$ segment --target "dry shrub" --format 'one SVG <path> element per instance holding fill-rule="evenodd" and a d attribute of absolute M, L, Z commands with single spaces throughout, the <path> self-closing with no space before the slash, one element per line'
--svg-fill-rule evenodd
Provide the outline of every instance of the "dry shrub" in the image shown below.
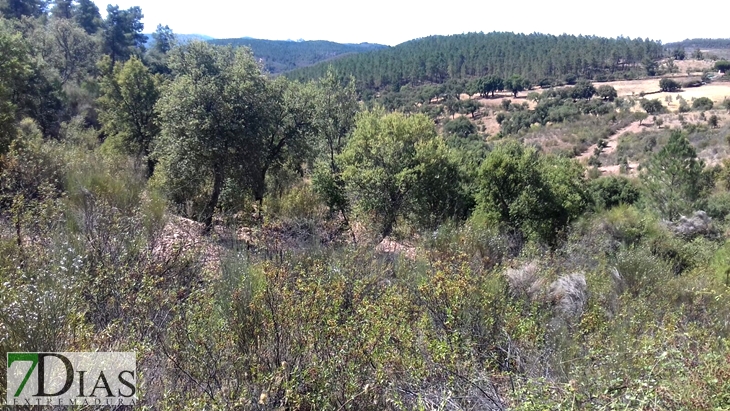
<path fill-rule="evenodd" d="M 509 286 L 509 290 L 512 297 L 517 298 L 526 298 L 530 300 L 535 300 L 539 295 L 545 284 L 545 280 L 539 276 L 539 268 L 536 262 L 531 262 L 517 269 L 507 269 L 506 275 Z"/>
<path fill-rule="evenodd" d="M 667 225 L 674 234 L 688 240 L 699 236 L 703 236 L 709 238 L 717 237 L 719 233 L 712 223 L 712 219 L 703 211 L 695 211 L 691 217 L 681 216 L 679 220 L 675 222 L 667 222 Z"/>
<path fill-rule="evenodd" d="M 583 313 L 588 297 L 585 275 L 581 273 L 576 273 L 561 277 L 550 285 L 549 290 L 549 296 L 551 300 L 555 305 L 560 314 L 573 318 L 579 317 Z"/>

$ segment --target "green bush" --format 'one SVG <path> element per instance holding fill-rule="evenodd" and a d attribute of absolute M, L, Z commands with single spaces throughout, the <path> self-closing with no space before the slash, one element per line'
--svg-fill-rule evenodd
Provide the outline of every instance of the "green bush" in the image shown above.
<path fill-rule="evenodd" d="M 638 201 L 640 197 L 640 190 L 633 181 L 625 177 L 613 176 L 603 178 L 599 178 L 590 182 L 589 189 L 592 193 L 595 205 L 600 209 L 608 209 L 620 205 L 631 205 Z"/>
<path fill-rule="evenodd" d="M 557 239 L 568 223 L 579 216 L 588 207 L 590 200 L 586 188 L 583 166 L 571 160 L 549 156 L 540 156 L 534 149 L 526 148 L 519 143 L 509 142 L 496 147 L 487 157 L 480 168 L 479 180 L 481 190 L 477 197 L 477 206 L 495 221 L 505 224 L 513 229 L 520 230 L 529 236 L 552 243 Z"/>
<path fill-rule="evenodd" d="M 730 216 L 730 192 L 720 192 L 709 196 L 706 202 L 705 210 L 709 216 L 715 219 L 720 221 L 724 221 L 729 214 Z"/>
<path fill-rule="evenodd" d="M 280 197 L 267 197 L 264 204 L 268 213 L 276 217 L 293 220 L 315 220 L 323 217 L 323 205 L 311 185 L 303 183 L 293 187 Z"/>
<path fill-rule="evenodd" d="M 635 206 L 621 205 L 613 208 L 598 215 L 596 220 L 600 227 L 609 234 L 611 238 L 623 245 L 628 246 L 632 246 L 636 245 L 645 238 L 654 236 L 658 232 L 658 225 L 654 216 L 641 210 Z"/>
<path fill-rule="evenodd" d="M 631 247 L 622 250 L 616 255 L 614 263 L 619 274 L 626 285 L 628 292 L 635 296 L 652 294 L 674 275 L 669 265 L 661 259 L 644 248 L 635 247 Z"/>
<path fill-rule="evenodd" d="M 692 108 L 699 111 L 705 111 L 710 110 L 712 109 L 714 104 L 712 100 L 706 97 L 701 97 L 696 99 L 695 99 L 692 104 Z"/>

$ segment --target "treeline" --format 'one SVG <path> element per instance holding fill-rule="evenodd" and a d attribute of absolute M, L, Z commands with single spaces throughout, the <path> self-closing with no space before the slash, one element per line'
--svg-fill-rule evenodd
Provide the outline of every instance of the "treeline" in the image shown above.
<path fill-rule="evenodd" d="M 208 41 L 215 45 L 249 46 L 256 58 L 262 59 L 265 65 L 265 70 L 273 74 L 289 71 L 298 68 L 310 66 L 314 64 L 348 54 L 359 53 L 386 48 L 387 46 L 367 43 L 355 44 L 343 44 L 327 41 L 284 41 L 243 38 L 237 39 L 217 39 Z"/>
<path fill-rule="evenodd" d="M 99 95 L 99 79 L 105 76 L 104 70 L 112 71 L 115 67 L 133 57 L 143 61 L 152 74 L 170 74 L 166 62 L 166 54 L 176 42 L 174 33 L 166 26 L 158 26 L 153 36 L 156 45 L 148 50 L 145 46 L 148 37 L 143 34 L 142 11 L 138 6 L 123 10 L 117 6 L 107 5 L 107 17 L 102 19 L 99 9 L 92 0 L 57 0 L 53 3 L 35 0 L 0 2 L 0 12 L 5 18 L 0 19 L 0 152 L 5 152 L 16 131 L 14 125 L 26 117 L 33 119 L 47 138 L 61 137 L 63 123 L 81 115 L 86 126 L 101 127 L 96 99 Z M 104 64 L 98 64 L 104 58 Z"/>
<path fill-rule="evenodd" d="M 702 49 L 730 49 L 730 39 L 721 39 L 699 38 L 694 39 L 686 39 L 682 41 L 678 42 L 668 43 L 665 45 L 667 49 L 686 48 L 693 49 L 701 48 Z"/>
<path fill-rule="evenodd" d="M 296 79 L 305 80 L 321 77 L 330 65 L 343 75 L 354 75 L 360 89 L 380 90 L 390 86 L 396 88 L 406 84 L 443 83 L 449 80 L 493 75 L 508 78 L 513 75 L 519 75 L 537 82 L 545 78 L 561 79 L 580 77 L 588 79 L 603 80 L 636 76 L 644 71 L 640 64 L 662 57 L 664 50 L 660 42 L 640 39 L 620 38 L 613 39 L 590 36 L 523 34 L 494 32 L 490 33 L 474 33 L 446 36 L 432 36 L 407 42 L 392 48 L 346 57 L 333 62 L 293 71 L 289 76 Z"/>

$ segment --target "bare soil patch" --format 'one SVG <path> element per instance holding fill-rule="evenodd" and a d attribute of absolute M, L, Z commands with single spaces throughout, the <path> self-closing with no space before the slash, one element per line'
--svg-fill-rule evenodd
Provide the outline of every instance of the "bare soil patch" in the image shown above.
<path fill-rule="evenodd" d="M 643 128 L 638 121 L 632 123 L 628 126 L 620 130 L 616 133 L 611 136 L 607 139 L 608 145 L 600 152 L 603 154 L 611 154 L 615 151 L 618 144 L 618 141 L 621 136 L 628 133 L 639 133 Z M 586 163 L 590 159 L 594 152 L 598 148 L 598 144 L 594 144 L 576 158 L 580 161 Z"/>

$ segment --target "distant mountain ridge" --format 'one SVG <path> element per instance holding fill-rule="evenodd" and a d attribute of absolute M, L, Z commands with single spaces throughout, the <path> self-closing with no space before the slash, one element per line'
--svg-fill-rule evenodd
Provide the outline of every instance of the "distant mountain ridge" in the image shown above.
<path fill-rule="evenodd" d="M 340 58 L 329 64 L 319 64 L 295 70 L 285 74 L 291 78 L 304 81 L 323 77 L 331 65 L 341 76 L 355 76 L 359 90 L 373 92 L 388 89 L 397 90 L 406 85 L 443 84 L 450 81 L 465 81 L 484 76 L 496 76 L 507 79 L 514 75 L 522 76 L 535 84 L 569 83 L 579 78 L 601 81 L 634 78 L 647 74 L 642 62 L 657 60 L 663 56 L 664 49 L 660 42 L 642 39 L 618 38 L 606 38 L 594 36 L 554 35 L 535 33 L 529 35 L 509 32 L 479 33 L 438 35 L 412 40 L 395 46 Z"/>
<path fill-rule="evenodd" d="M 184 44 L 193 41 L 207 41 L 215 39 L 210 36 L 199 34 L 179 34 L 175 33 L 176 38 L 179 43 Z M 151 32 L 143 35 L 148 36 L 145 45 L 147 48 L 151 48 L 155 45 L 155 40 Z"/>
<path fill-rule="evenodd" d="M 388 48 L 389 46 L 369 43 L 351 44 L 344 44 L 321 40 L 310 41 L 278 40 L 267 40 L 244 37 L 232 39 L 214 39 L 208 40 L 211 44 L 220 45 L 245 46 L 250 47 L 255 57 L 262 60 L 267 71 L 273 74 L 281 73 L 313 65 L 321 62 L 338 58 L 344 56 Z"/>
<path fill-rule="evenodd" d="M 680 42 L 666 43 L 665 46 L 667 48 L 676 48 L 680 47 L 694 49 L 730 49 L 730 38 L 721 39 L 699 38 L 693 39 L 686 39 Z"/>

